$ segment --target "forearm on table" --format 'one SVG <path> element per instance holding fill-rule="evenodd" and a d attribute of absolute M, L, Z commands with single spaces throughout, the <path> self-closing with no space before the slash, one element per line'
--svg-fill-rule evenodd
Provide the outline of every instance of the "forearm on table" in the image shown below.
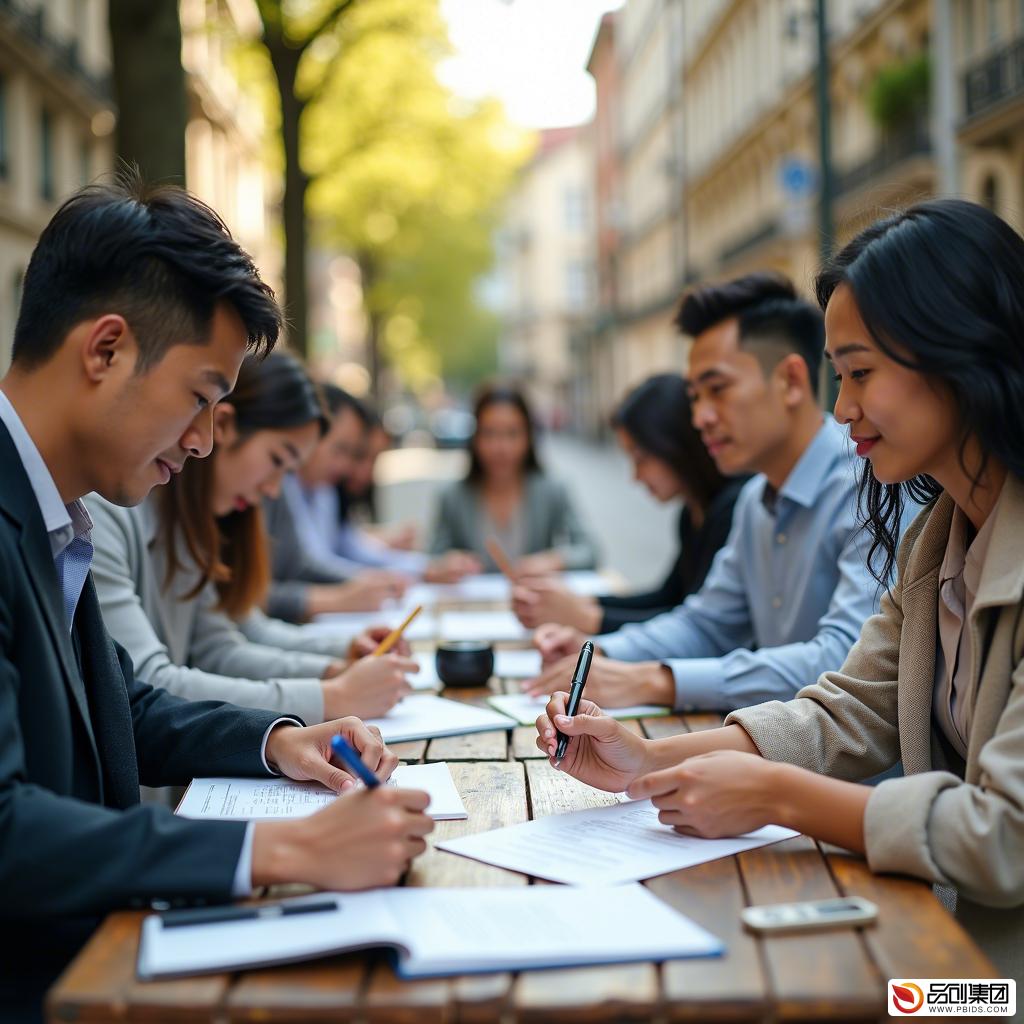
<path fill-rule="evenodd" d="M 755 754 L 760 753 L 744 729 L 737 725 L 728 725 L 720 728 L 676 735 L 650 741 L 649 755 L 652 763 L 649 771 L 661 770 L 679 764 L 687 758 L 720 750 L 733 750 Z"/>

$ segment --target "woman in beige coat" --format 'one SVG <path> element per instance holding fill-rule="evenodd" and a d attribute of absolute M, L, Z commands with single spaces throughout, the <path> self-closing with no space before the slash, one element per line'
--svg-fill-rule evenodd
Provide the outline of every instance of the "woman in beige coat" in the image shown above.
<path fill-rule="evenodd" d="M 818 298 L 826 312 L 826 351 L 841 386 L 835 410 L 865 461 L 861 500 L 887 592 L 839 672 L 828 672 L 789 702 L 771 702 L 731 713 L 720 730 L 644 742 L 585 701 L 585 713 L 566 719 L 563 693 L 555 696 L 538 722 L 540 748 L 553 755 L 555 726 L 574 738 L 560 768 L 597 787 L 654 799 L 662 821 L 681 832 L 709 837 L 735 835 L 775 822 L 864 854 L 874 871 L 907 873 L 953 889 L 957 916 L 1006 976 L 1024 978 L 1024 403 L 1024 240 L 986 209 L 960 200 L 927 202 L 873 225 L 843 249 L 817 281 Z M 905 495 L 927 503 L 896 552 L 896 528 Z M 870 786 L 858 783 L 901 760 L 905 775 Z"/>

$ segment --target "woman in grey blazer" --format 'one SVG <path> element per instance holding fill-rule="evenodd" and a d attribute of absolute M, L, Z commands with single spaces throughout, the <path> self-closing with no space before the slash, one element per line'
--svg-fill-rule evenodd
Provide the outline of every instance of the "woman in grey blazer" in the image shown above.
<path fill-rule="evenodd" d="M 275 352 L 262 361 L 245 359 L 233 394 L 213 411 L 215 448 L 209 459 L 189 459 L 180 473 L 137 508 L 121 508 L 93 494 L 86 501 L 94 522 L 93 573 L 105 623 L 112 636 L 129 652 L 138 678 L 187 699 L 215 699 L 294 714 L 310 724 L 348 714 L 371 718 L 384 713 L 410 689 L 403 672 L 416 670 L 415 662 L 393 655 L 346 665 L 353 636 L 316 636 L 296 626 L 266 618 L 257 608 L 268 582 L 266 542 L 260 517 L 259 496 L 278 489 L 282 475 L 310 452 L 322 430 L 322 412 L 316 392 L 300 362 L 285 354 Z M 358 649 L 365 651 L 368 638 L 361 638 Z"/>
<path fill-rule="evenodd" d="M 430 550 L 435 556 L 456 550 L 475 554 L 488 572 L 497 569 L 486 542 L 497 540 L 519 574 L 542 574 L 556 571 L 594 568 L 597 561 L 597 546 L 582 525 L 564 486 L 543 473 L 535 451 L 533 420 L 523 393 L 509 386 L 486 386 L 475 402 L 476 429 L 469 445 L 470 467 L 465 479 L 448 487 L 441 495 Z"/>
<path fill-rule="evenodd" d="M 911 874 L 941 886 L 960 921 L 1005 975 L 1024 981 L 1024 448 L 1024 240 L 988 210 L 956 199 L 923 203 L 870 227 L 847 246 L 817 280 L 818 298 L 826 311 L 827 351 L 841 385 L 835 413 L 847 425 L 865 463 L 861 497 L 875 551 L 883 556 L 881 612 L 868 620 L 844 664 L 786 702 L 775 701 L 733 712 L 722 729 L 650 742 L 629 734 L 591 704 L 573 720 L 563 718 L 564 694 L 554 698 L 538 723 L 541 749 L 553 751 L 554 725 L 583 739 L 572 744 L 562 768 L 593 785 L 655 799 L 662 821 L 689 835 L 732 836 L 775 822 L 864 854 L 873 870 Z M 899 513 L 906 495 L 928 503 L 897 548 Z M 857 784 L 901 760 L 905 775 L 870 786 Z"/>

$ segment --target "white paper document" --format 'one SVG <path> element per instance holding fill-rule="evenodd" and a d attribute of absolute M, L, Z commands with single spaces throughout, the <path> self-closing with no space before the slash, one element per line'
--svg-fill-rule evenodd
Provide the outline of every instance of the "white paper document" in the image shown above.
<path fill-rule="evenodd" d="M 436 690 L 441 688 L 442 684 L 436 672 L 436 652 L 432 650 L 428 652 L 413 652 L 412 657 L 419 665 L 419 672 L 407 675 L 407 679 L 411 687 L 415 690 Z"/>
<path fill-rule="evenodd" d="M 414 606 L 418 603 L 430 608 L 439 603 L 479 603 L 506 602 L 510 600 L 512 587 L 510 581 L 501 573 L 485 573 L 466 577 L 457 583 L 447 584 L 415 584 L 406 591 L 403 599 L 405 603 Z M 565 587 L 572 592 L 585 596 L 598 596 L 609 593 L 609 583 L 600 573 L 589 571 L 564 572 L 558 577 Z"/>
<path fill-rule="evenodd" d="M 531 632 L 523 626 L 510 610 L 498 611 L 459 611 L 441 613 L 439 623 L 439 634 L 442 640 L 458 640 L 487 642 L 527 640 Z"/>
<path fill-rule="evenodd" d="M 542 672 L 542 660 L 540 652 L 535 649 L 513 650 L 500 649 L 495 651 L 495 662 L 494 675 L 499 678 L 520 679 L 529 679 L 537 677 Z"/>
<path fill-rule="evenodd" d="M 658 821 L 658 810 L 647 800 L 633 801 L 536 819 L 512 826 L 436 843 L 441 849 L 532 876 L 573 885 L 613 885 L 644 879 L 790 838 L 799 834 L 774 824 L 737 838 L 705 839 L 680 835 Z"/>
<path fill-rule="evenodd" d="M 522 724 L 532 725 L 547 705 L 547 697 L 534 698 L 524 693 L 520 694 L 496 695 L 488 698 L 488 703 L 501 713 L 515 719 Z M 627 719 L 661 717 L 669 714 L 671 710 L 667 706 L 644 705 L 615 708 L 602 707 L 604 715 L 618 719 Z"/>
<path fill-rule="evenodd" d="M 282 902 L 288 912 L 201 924 L 181 924 L 187 911 L 148 916 L 143 923 L 136 971 L 142 980 L 260 967 L 380 946 L 395 949 L 398 973 L 405 977 L 434 977 L 468 973 L 633 962 L 720 955 L 724 950 L 720 940 L 637 884 L 602 889 L 541 887 L 442 889 L 406 887 L 381 889 L 360 893 L 322 893 Z"/>
<path fill-rule="evenodd" d="M 414 606 L 408 607 L 404 606 L 395 608 L 387 608 L 374 612 L 331 613 L 318 615 L 312 623 L 304 627 L 317 635 L 332 635 L 353 636 L 374 626 L 385 626 L 392 630 L 400 625 Z M 424 609 L 409 625 L 402 635 L 408 641 L 435 639 L 437 633 L 437 618 Z"/>
<path fill-rule="evenodd" d="M 304 817 L 322 809 L 338 798 L 336 793 L 315 783 L 301 782 L 279 777 L 266 779 L 230 778 L 205 778 L 193 780 L 175 812 L 184 817 L 202 819 L 243 820 L 283 819 Z M 431 796 L 427 812 L 435 820 L 467 819 L 467 814 L 446 762 L 437 762 L 423 765 L 399 765 L 385 784 L 399 788 L 424 790 Z"/>
<path fill-rule="evenodd" d="M 517 722 L 489 708 L 483 708 L 426 694 L 414 694 L 404 698 L 382 718 L 366 719 L 366 724 L 379 728 L 385 743 L 392 743 L 515 728 Z"/>

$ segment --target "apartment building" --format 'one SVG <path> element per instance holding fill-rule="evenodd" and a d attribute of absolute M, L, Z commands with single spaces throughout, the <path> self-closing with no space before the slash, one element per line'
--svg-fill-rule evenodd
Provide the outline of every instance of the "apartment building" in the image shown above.
<path fill-rule="evenodd" d="M 7 367 L 23 276 L 36 239 L 63 197 L 111 167 L 114 120 L 109 81 L 109 47 L 105 0 L 0 0 L 0 373 Z"/>
<path fill-rule="evenodd" d="M 594 204 L 592 138 L 590 125 L 540 131 L 536 153 L 521 172 L 509 198 L 496 246 L 496 299 L 504 322 L 499 344 L 499 366 L 502 373 L 528 383 L 541 420 L 558 427 L 566 423 L 571 398 L 578 394 L 574 384 L 581 368 L 574 364 L 574 338 L 593 308 Z"/>

